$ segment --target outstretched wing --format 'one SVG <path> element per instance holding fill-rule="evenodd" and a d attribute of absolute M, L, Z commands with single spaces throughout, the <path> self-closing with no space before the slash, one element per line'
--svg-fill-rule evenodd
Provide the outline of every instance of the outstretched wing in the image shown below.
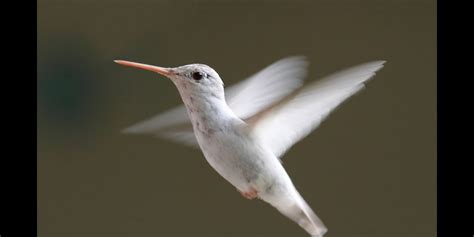
<path fill-rule="evenodd" d="M 307 62 L 304 57 L 289 57 L 280 60 L 268 66 L 262 70 L 241 82 L 240 82 L 225 89 L 226 100 L 228 105 L 236 115 L 242 119 L 249 118 L 280 100 L 299 87 L 306 76 Z M 194 147 L 198 147 L 193 130 L 184 105 L 181 105 L 164 112 L 156 116 L 125 129 L 124 133 L 143 134 L 151 134 L 168 139 Z"/>
<path fill-rule="evenodd" d="M 332 111 L 345 100 L 363 88 L 366 81 L 375 75 L 376 71 L 382 68 L 385 61 L 377 61 L 359 65 L 328 76 L 307 86 L 304 86 L 279 102 L 248 119 L 247 121 L 253 134 L 264 141 L 272 150 L 277 157 L 280 157 L 294 144 L 305 137 L 319 125 L 328 115 Z"/>
<path fill-rule="evenodd" d="M 306 77 L 308 64 L 304 57 L 289 57 L 280 60 L 272 64 L 245 80 L 225 90 L 226 96 L 226 101 L 228 105 L 239 118 L 244 119 L 250 117 L 275 103 L 276 101 L 280 100 L 302 85 L 304 78 Z"/>

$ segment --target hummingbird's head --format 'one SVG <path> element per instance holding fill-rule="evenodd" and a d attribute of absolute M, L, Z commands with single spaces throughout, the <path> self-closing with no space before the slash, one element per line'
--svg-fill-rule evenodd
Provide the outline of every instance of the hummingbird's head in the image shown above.
<path fill-rule="evenodd" d="M 167 77 L 175 84 L 182 96 L 186 95 L 207 96 L 224 97 L 224 84 L 220 77 L 215 70 L 208 66 L 203 64 L 192 64 L 171 68 L 167 68 L 144 64 L 120 60 L 115 60 L 115 62 L 122 65 L 134 67 L 151 71 Z"/>

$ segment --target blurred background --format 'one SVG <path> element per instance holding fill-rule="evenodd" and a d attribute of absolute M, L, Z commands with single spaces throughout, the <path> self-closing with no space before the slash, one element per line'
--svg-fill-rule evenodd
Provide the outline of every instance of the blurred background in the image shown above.
<path fill-rule="evenodd" d="M 387 59 L 386 66 L 368 84 L 366 89 L 342 105 L 313 133 L 292 148 L 284 158 L 284 165 L 300 192 L 329 228 L 328 237 L 385 236 L 436 236 L 436 0 L 362 0 L 314 1 L 298 0 L 256 1 L 234 0 L 223 1 L 107 0 L 38 0 L 38 107 L 37 111 L 38 137 L 38 227 L 40 237 L 127 236 L 308 236 L 300 227 L 263 202 L 246 200 L 208 165 L 200 151 L 151 137 L 120 134 L 121 129 L 181 103 L 178 93 L 172 83 L 150 72 L 123 67 L 113 63 L 113 59 L 123 59 L 163 66 L 176 66 L 196 62 L 208 64 L 217 70 L 227 85 L 238 82 L 277 60 L 290 55 L 307 55 L 310 64 L 308 81 L 315 80 L 328 73 L 371 60 Z"/>

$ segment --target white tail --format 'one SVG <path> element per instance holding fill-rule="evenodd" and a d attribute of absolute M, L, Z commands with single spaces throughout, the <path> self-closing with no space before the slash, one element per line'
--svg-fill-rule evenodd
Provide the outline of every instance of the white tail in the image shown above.
<path fill-rule="evenodd" d="M 321 237 L 327 232 L 327 228 L 302 197 L 296 190 L 289 195 L 275 195 L 267 196 L 265 195 L 263 199 L 269 203 L 273 206 L 283 214 L 298 224 L 312 236 L 315 237 Z"/>

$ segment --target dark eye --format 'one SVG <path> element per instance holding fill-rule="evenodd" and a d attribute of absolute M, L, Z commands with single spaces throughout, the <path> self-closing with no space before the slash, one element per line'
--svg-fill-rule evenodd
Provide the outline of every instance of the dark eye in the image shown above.
<path fill-rule="evenodd" d="M 192 73 L 192 78 L 196 80 L 200 80 L 202 79 L 204 75 L 200 72 L 196 72 Z"/>

